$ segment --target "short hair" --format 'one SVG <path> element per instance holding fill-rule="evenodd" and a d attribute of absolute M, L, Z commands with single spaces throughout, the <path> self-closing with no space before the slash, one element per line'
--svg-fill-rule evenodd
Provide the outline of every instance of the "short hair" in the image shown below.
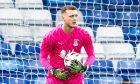
<path fill-rule="evenodd" d="M 66 12 L 66 10 L 77 10 L 77 8 L 75 6 L 71 5 L 68 5 L 64 6 L 61 10 L 61 14 Z"/>

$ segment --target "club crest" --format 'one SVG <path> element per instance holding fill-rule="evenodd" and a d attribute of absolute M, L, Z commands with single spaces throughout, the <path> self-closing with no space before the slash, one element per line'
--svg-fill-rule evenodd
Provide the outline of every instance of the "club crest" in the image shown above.
<path fill-rule="evenodd" d="M 73 44 L 74 46 L 78 46 L 78 42 L 79 40 L 78 39 L 74 39 L 74 43 Z"/>

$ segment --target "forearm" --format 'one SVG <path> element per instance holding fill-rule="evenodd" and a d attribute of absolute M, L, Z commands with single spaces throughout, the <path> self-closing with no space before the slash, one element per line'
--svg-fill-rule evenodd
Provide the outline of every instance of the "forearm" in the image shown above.
<path fill-rule="evenodd" d="M 40 59 L 41 64 L 45 67 L 45 69 L 49 70 L 53 68 L 52 67 L 49 61 L 47 60 L 49 59 L 43 58 Z"/>
<path fill-rule="evenodd" d="M 89 66 L 89 67 L 93 64 L 95 60 L 95 56 L 88 56 L 88 57 L 85 63 L 85 66 Z"/>

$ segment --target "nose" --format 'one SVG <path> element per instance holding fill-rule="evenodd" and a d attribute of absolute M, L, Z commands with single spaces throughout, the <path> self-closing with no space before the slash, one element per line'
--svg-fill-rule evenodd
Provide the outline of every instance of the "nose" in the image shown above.
<path fill-rule="evenodd" d="M 74 16 L 74 20 L 77 20 L 77 16 Z"/>

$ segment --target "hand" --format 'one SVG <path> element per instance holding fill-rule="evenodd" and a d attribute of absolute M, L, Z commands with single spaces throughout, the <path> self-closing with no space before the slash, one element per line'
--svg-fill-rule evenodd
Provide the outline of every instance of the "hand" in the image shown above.
<path fill-rule="evenodd" d="M 76 60 L 72 61 L 71 67 L 70 65 L 68 68 L 68 69 L 70 72 L 71 73 L 77 73 L 84 72 L 88 70 L 88 67 L 87 66 L 83 66 L 79 61 Z"/>
<path fill-rule="evenodd" d="M 64 71 L 64 69 L 52 69 L 50 70 L 51 74 L 52 74 L 56 77 L 63 80 L 67 79 L 69 75 L 69 73 Z"/>

